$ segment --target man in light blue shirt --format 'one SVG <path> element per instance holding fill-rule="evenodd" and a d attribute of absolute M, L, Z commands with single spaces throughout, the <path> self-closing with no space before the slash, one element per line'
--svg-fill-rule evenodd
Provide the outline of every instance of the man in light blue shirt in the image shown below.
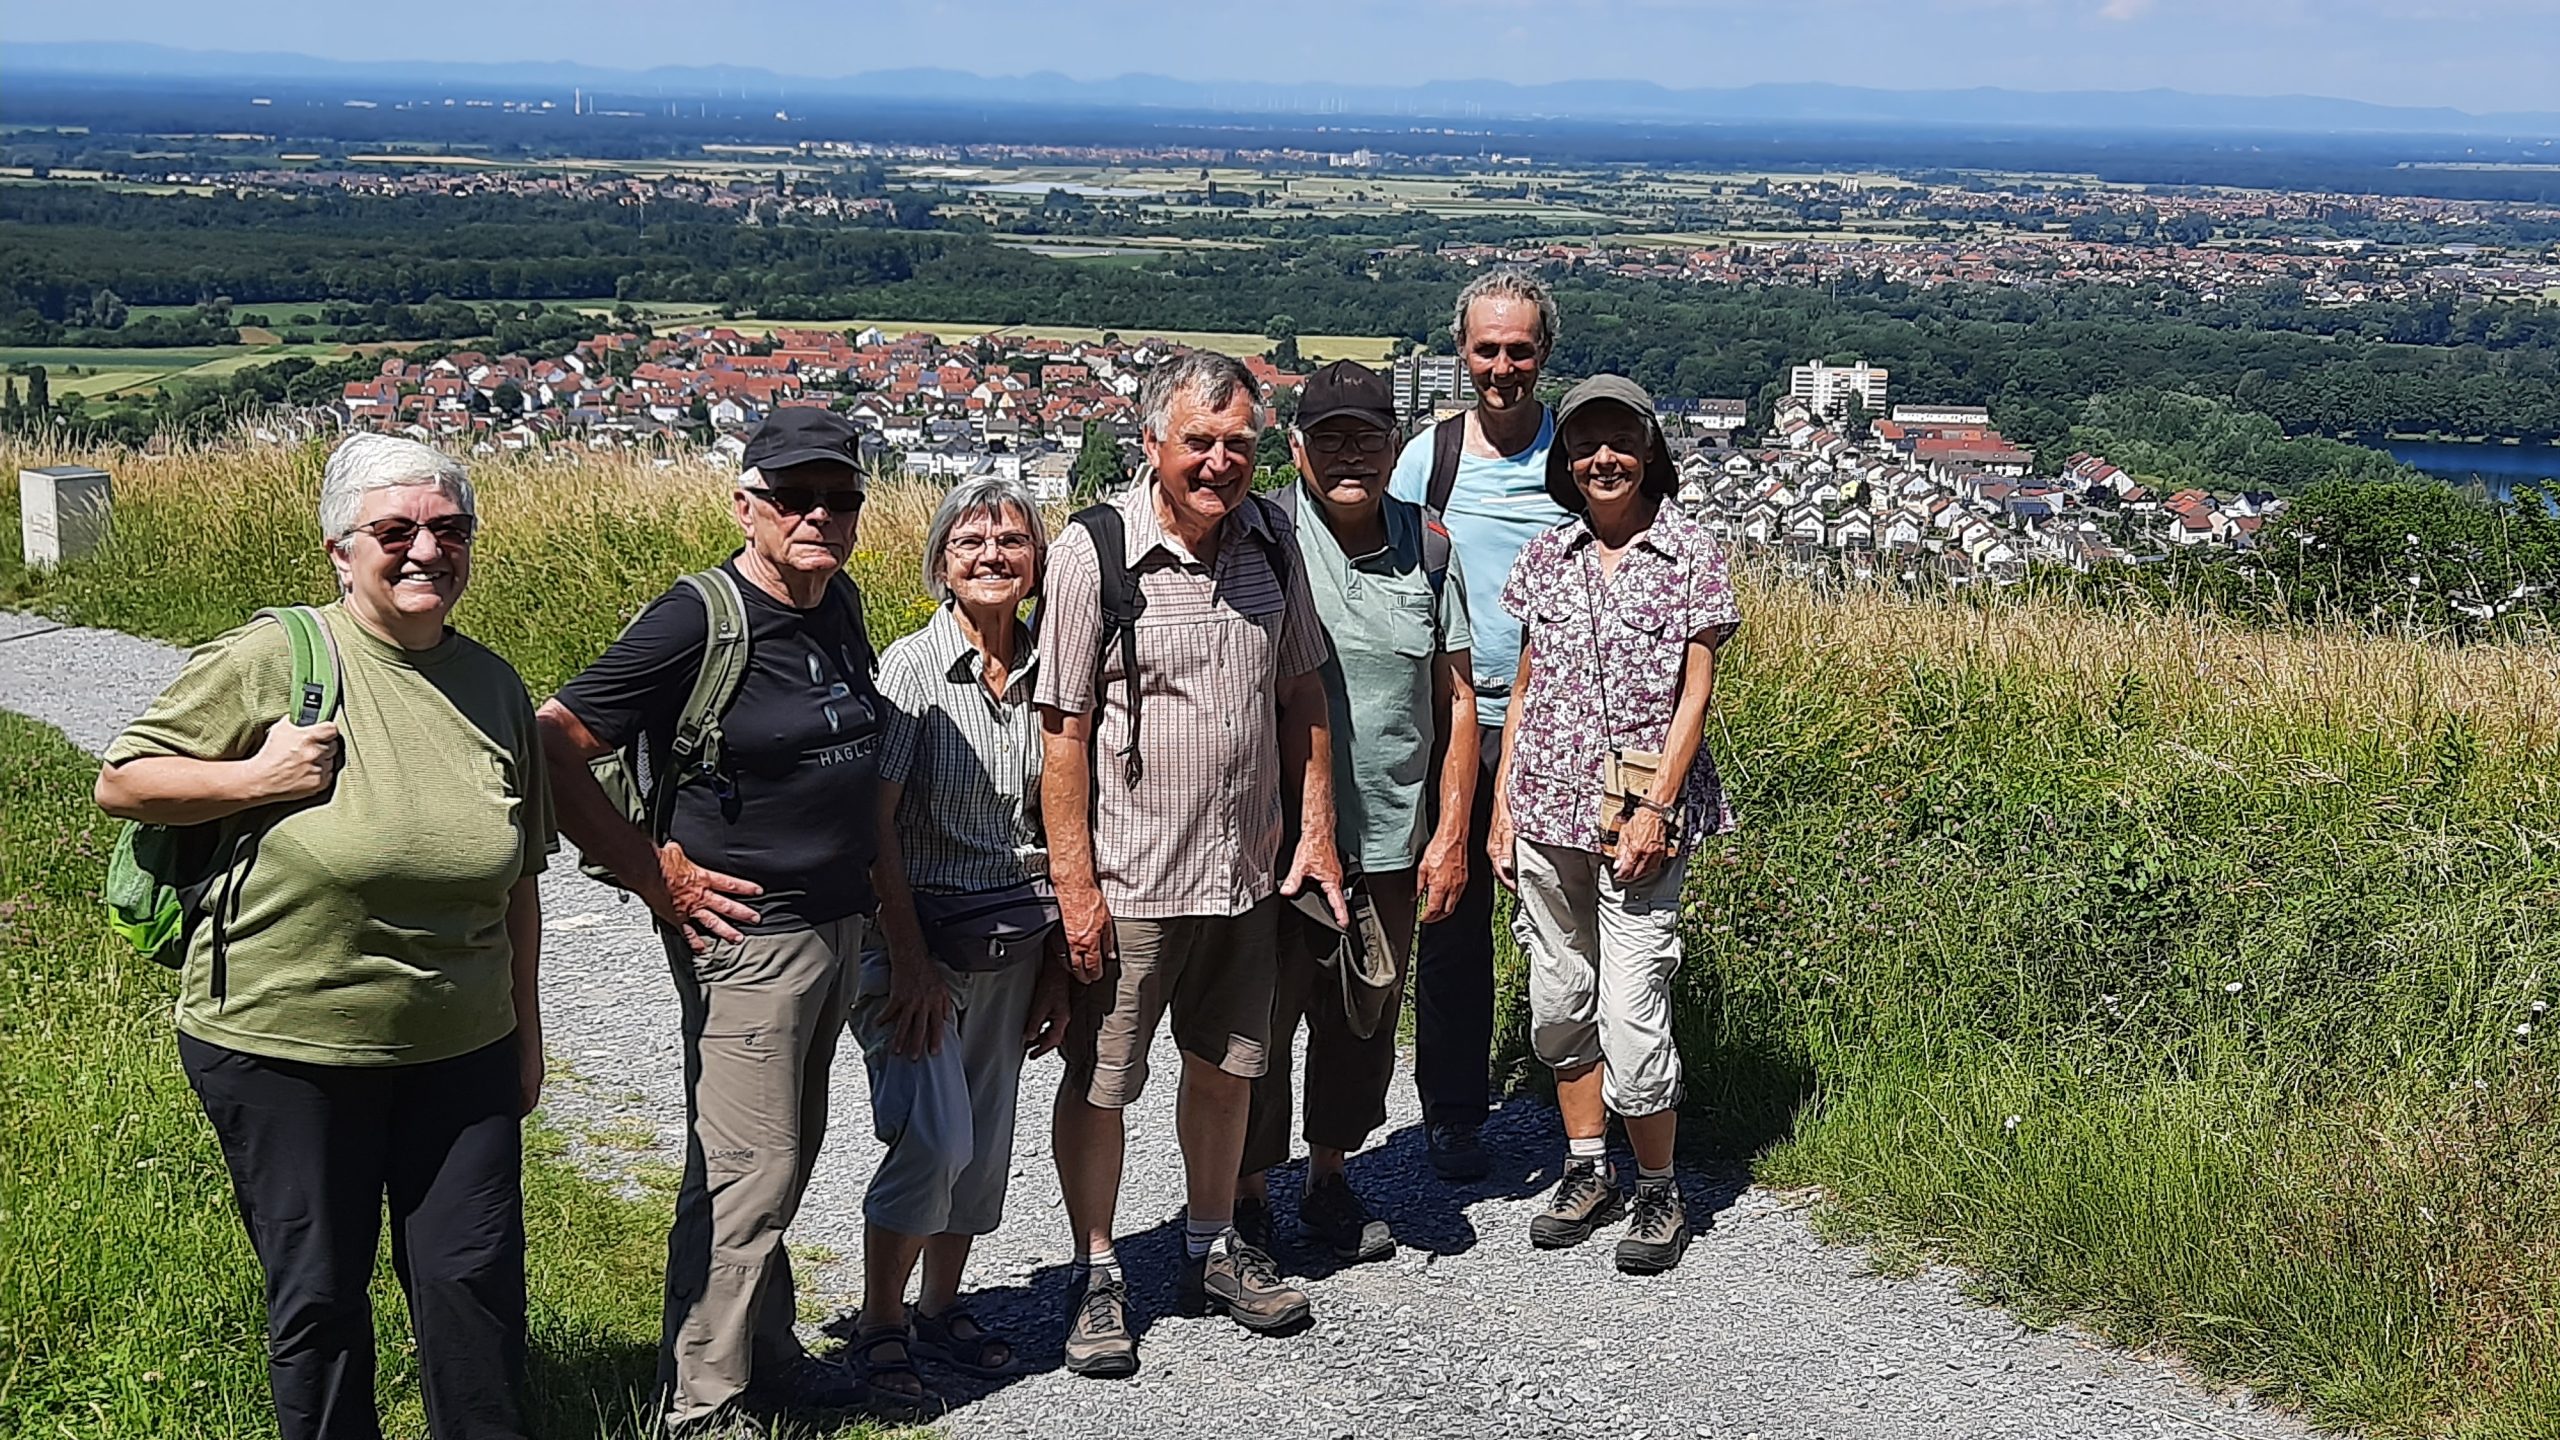
<path fill-rule="evenodd" d="M 1438 508 L 1463 574 L 1473 628 L 1472 660 L 1481 742 L 1465 894 L 1445 919 L 1422 927 L 1412 979 L 1416 1010 L 1416 1077 L 1428 1124 L 1428 1154 L 1436 1172 L 1452 1182 L 1481 1179 L 1490 1169 L 1476 1134 L 1492 1099 L 1489 1072 L 1494 1024 L 1493 921 L 1495 886 L 1485 848 L 1504 716 L 1522 645 L 1519 625 L 1497 602 L 1514 562 L 1530 538 L 1568 518 L 1547 494 L 1544 474 L 1555 427 L 1535 388 L 1556 336 L 1557 308 L 1545 285 L 1524 271 L 1503 269 L 1483 274 L 1460 292 L 1451 331 L 1477 397 L 1472 410 L 1447 422 L 1460 441 L 1444 495 L 1435 495 L 1436 431 L 1424 430 L 1404 447 L 1389 487 L 1391 497 Z"/>

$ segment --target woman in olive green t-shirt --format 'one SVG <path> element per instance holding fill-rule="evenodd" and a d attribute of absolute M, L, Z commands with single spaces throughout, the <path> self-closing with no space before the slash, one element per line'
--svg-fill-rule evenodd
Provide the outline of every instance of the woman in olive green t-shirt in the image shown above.
<path fill-rule="evenodd" d="M 180 1058 L 218 1137 L 267 1285 L 271 1387 L 286 1440 L 372 1434 L 374 1363 L 367 1287 L 386 1200 L 396 1261 L 414 1322 L 429 1428 L 437 1440 L 524 1435 L 525 1319 L 519 1123 L 538 1099 L 543 1067 L 537 989 L 540 919 L 537 878 L 555 841 L 544 763 L 524 685 L 506 661 L 445 625 L 468 582 L 476 522 L 470 485 L 459 463 L 417 442 L 360 433 L 335 449 L 324 474 L 319 516 L 343 599 L 320 611 L 345 681 L 337 718 L 294 725 L 290 646 L 280 625 L 257 620 L 198 649 L 176 681 L 107 750 L 96 799 L 112 816 L 184 825 L 259 811 L 253 854 L 221 883 L 237 895 L 218 967 L 209 924 L 192 934 L 176 1009 Z"/>

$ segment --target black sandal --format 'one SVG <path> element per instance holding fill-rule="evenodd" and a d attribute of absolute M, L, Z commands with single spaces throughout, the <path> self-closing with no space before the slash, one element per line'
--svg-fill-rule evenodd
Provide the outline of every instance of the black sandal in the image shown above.
<path fill-rule="evenodd" d="M 912 1314 L 916 1352 L 978 1378 L 999 1378 L 1012 1374 L 1016 1357 L 1013 1345 L 978 1322 L 964 1307 L 955 1306 L 937 1318 L 916 1309 Z"/>
<path fill-rule="evenodd" d="M 858 1333 L 848 1344 L 845 1351 L 864 1376 L 869 1387 L 868 1409 L 879 1418 L 895 1421 L 914 1421 L 941 1412 L 942 1403 L 925 1384 L 913 1358 L 913 1333 L 904 1326 Z M 883 1348 L 896 1346 L 895 1359 L 882 1359 Z"/>

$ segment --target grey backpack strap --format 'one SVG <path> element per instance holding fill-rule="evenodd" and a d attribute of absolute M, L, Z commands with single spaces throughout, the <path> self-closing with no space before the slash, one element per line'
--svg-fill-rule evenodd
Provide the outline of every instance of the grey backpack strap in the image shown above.
<path fill-rule="evenodd" d="M 1427 509 L 1422 513 L 1421 551 L 1424 570 L 1435 599 L 1445 590 L 1452 551 L 1451 538 L 1437 510 Z"/>

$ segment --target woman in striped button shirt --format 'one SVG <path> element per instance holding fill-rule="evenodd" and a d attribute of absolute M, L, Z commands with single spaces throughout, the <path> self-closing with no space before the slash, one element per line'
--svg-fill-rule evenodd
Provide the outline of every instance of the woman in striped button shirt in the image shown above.
<path fill-rule="evenodd" d="M 1012 1367 L 1012 1348 L 969 1315 L 957 1292 L 972 1240 L 1001 1221 L 1022 1061 L 1053 1048 L 1067 1018 L 1066 976 L 1038 811 L 1040 738 L 1031 696 L 1038 661 L 1020 607 L 1038 588 L 1046 538 L 1036 503 L 1017 481 L 981 476 L 961 483 L 939 505 L 924 546 L 924 585 L 942 603 L 926 625 L 882 653 L 878 686 L 887 703 L 881 748 L 880 845 L 873 873 L 886 949 L 866 955 L 852 1025 L 869 1067 L 877 1133 L 888 1148 L 866 1196 L 866 1296 L 852 1348 L 867 1372 L 876 1409 L 903 1418 L 935 1407 L 913 1364 L 917 1352 L 974 1375 L 1000 1375 Z M 912 1313 L 903 1298 L 920 1255 L 925 1282 Z"/>

